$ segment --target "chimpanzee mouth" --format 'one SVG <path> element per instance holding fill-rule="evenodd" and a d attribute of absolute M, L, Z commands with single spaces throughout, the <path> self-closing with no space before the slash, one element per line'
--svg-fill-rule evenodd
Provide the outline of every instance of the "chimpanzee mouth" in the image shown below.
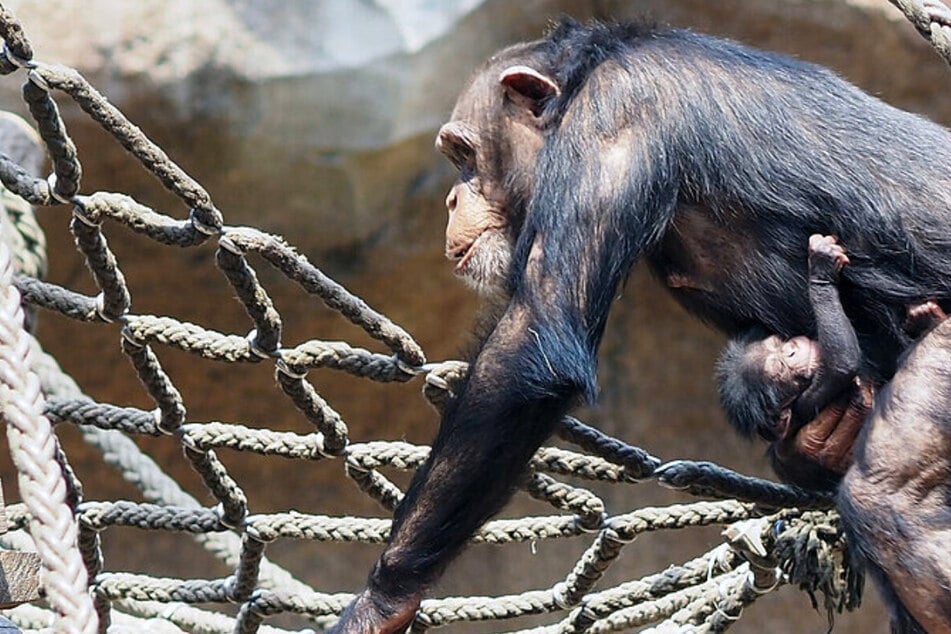
<path fill-rule="evenodd" d="M 461 276 L 466 274 L 466 269 L 469 263 L 478 247 L 480 240 L 486 235 L 487 231 L 483 231 L 468 247 L 462 257 L 456 265 L 454 269 L 454 274 Z"/>

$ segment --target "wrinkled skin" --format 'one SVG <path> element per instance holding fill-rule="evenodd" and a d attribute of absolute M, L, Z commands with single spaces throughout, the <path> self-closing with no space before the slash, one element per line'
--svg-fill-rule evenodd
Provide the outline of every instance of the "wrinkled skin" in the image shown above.
<path fill-rule="evenodd" d="M 787 430 L 773 446 L 774 464 L 792 465 L 788 468 L 807 468 L 810 463 L 839 476 L 844 475 L 853 462 L 854 447 L 872 406 L 876 391 L 873 385 L 857 376 L 854 388 L 823 409 L 816 418 L 796 431 Z M 911 336 L 921 338 L 947 319 L 947 315 L 935 301 L 927 301 L 909 307 L 905 327 Z M 809 477 L 789 476 L 790 481 L 800 481 L 814 479 Z"/>

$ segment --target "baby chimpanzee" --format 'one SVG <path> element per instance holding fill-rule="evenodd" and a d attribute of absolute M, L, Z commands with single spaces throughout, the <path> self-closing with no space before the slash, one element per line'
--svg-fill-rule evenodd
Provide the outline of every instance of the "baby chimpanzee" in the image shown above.
<path fill-rule="evenodd" d="M 828 425 L 850 441 L 856 436 L 872 404 L 873 387 L 863 373 L 861 352 L 854 330 L 841 305 L 837 284 L 840 271 L 850 262 L 844 250 L 832 236 L 812 235 L 809 240 L 808 270 L 809 274 L 809 295 L 817 326 L 817 341 L 801 335 L 787 340 L 755 330 L 730 341 L 717 363 L 717 381 L 721 403 L 732 425 L 745 437 L 758 435 L 771 443 L 770 456 L 777 474 L 785 480 L 817 488 L 834 488 L 851 462 L 851 450 L 828 453 L 838 456 L 833 463 L 805 465 L 798 460 L 792 473 L 781 453 L 788 449 L 803 425 L 824 417 L 831 420 Z M 946 315 L 934 301 L 909 307 L 906 329 L 909 335 L 918 337 L 944 319 Z"/>

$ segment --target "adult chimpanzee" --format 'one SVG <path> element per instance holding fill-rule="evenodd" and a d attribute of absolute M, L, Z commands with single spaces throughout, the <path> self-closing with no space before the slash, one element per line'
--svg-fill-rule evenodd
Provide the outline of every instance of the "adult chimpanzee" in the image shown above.
<path fill-rule="evenodd" d="M 809 299 L 816 321 L 817 340 L 799 335 L 785 341 L 777 335 L 764 336 L 759 328 L 730 341 L 717 362 L 717 382 L 721 403 L 731 424 L 745 437 L 757 435 L 771 443 L 770 457 L 777 472 L 784 480 L 808 484 L 817 488 L 834 489 L 852 462 L 851 446 L 870 411 L 875 388 L 862 371 L 862 354 L 853 328 L 840 303 L 838 284 L 840 271 L 849 261 L 845 251 L 833 236 L 810 235 L 808 250 Z M 910 336 L 919 337 L 945 319 L 947 315 L 934 300 L 910 306 L 904 329 Z M 799 432 L 808 422 L 812 432 L 800 438 Z M 817 441 L 819 446 L 800 448 L 797 443 Z M 803 460 L 801 454 L 812 456 L 817 460 Z"/>
<path fill-rule="evenodd" d="M 689 32 L 641 25 L 581 25 L 565 20 L 543 39 L 511 47 L 493 56 L 468 84 L 436 143 L 461 171 L 448 198 L 447 254 L 457 260 L 456 271 L 480 288 L 510 299 L 471 365 L 467 381 L 447 406 L 428 461 L 417 473 L 395 515 L 391 537 L 364 590 L 346 610 L 334 632 L 400 632 L 405 628 L 425 591 L 463 547 L 470 535 L 508 500 L 529 459 L 571 407 L 596 395 L 596 353 L 617 287 L 642 255 L 682 305 L 733 336 L 757 326 L 783 337 L 816 333 L 807 287 L 805 241 L 813 233 L 837 235 L 848 246 L 851 261 L 839 289 L 874 379 L 889 378 L 909 340 L 902 328 L 906 306 L 928 298 L 951 299 L 951 135 L 938 126 L 877 101 L 820 67 Z"/>
<path fill-rule="evenodd" d="M 892 610 L 892 632 L 928 633 L 951 633 L 951 443 L 951 320 L 945 320 L 911 349 L 891 381 L 883 387 L 854 449 L 855 459 L 839 490 L 838 505 L 850 543 L 868 566 Z"/>

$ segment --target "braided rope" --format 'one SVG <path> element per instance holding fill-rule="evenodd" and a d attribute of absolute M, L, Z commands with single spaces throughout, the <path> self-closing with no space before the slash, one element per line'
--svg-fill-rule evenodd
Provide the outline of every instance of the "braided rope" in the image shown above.
<path fill-rule="evenodd" d="M 951 65 L 951 10 L 944 3 L 937 0 L 888 0 L 903 12 L 906 17 L 915 27 L 919 32 L 946 61 Z"/>
<path fill-rule="evenodd" d="M 44 402 L 38 378 L 32 371 L 32 348 L 29 334 L 23 329 L 24 317 L 19 293 L 13 285 L 13 260 L 5 242 L 0 240 L 0 364 L 0 410 L 7 425 L 7 435 L 11 453 L 18 472 L 18 483 L 22 498 L 31 514 L 30 530 L 45 572 L 44 585 L 48 599 L 59 617 L 58 629 L 63 632 L 89 634 L 96 632 L 98 620 L 90 598 L 86 592 L 87 572 L 77 546 L 77 526 L 66 500 L 67 486 L 61 469 L 56 459 L 57 442 L 52 433 L 52 424 L 43 416 Z M 0 230 L 10 230 L 4 225 Z"/>

